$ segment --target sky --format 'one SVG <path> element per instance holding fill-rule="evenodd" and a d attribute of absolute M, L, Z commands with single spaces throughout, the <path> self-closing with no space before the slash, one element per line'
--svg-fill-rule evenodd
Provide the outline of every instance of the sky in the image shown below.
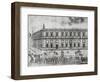
<path fill-rule="evenodd" d="M 87 25 L 88 27 L 88 18 L 86 17 L 77 17 L 63 16 L 53 16 L 39 15 L 29 15 L 28 18 L 28 23 L 29 33 L 33 33 L 37 31 L 42 29 L 43 27 L 43 23 L 45 26 L 45 28 L 57 28 L 55 29 L 62 28 L 62 29 L 65 28 L 63 29 L 77 28 L 81 29 L 88 28 Z"/>

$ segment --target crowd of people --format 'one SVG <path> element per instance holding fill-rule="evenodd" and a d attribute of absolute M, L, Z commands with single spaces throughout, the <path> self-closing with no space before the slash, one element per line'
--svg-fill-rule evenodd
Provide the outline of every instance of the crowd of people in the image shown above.
<path fill-rule="evenodd" d="M 66 51 L 62 50 L 60 51 L 56 51 L 52 50 L 54 51 L 44 51 L 40 53 L 32 52 L 31 51 L 28 55 L 29 60 L 28 58 L 29 62 L 29 66 L 34 65 L 58 65 L 73 64 L 86 64 L 87 62 L 87 57 L 84 57 L 80 50 L 75 51 L 72 53 L 69 52 L 71 51 Z"/>

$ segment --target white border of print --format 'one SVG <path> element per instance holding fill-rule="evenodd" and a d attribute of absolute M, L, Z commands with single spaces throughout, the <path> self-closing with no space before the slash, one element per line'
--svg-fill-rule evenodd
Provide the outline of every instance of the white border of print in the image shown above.
<path fill-rule="evenodd" d="M 20 25 L 21 36 L 20 41 L 21 43 L 20 48 L 21 46 L 20 55 L 21 53 L 20 58 L 20 75 L 33 75 L 48 74 L 63 73 L 68 73 L 83 72 L 93 72 L 94 70 L 94 11 L 82 10 L 66 9 L 59 9 L 43 8 L 39 8 L 33 7 L 35 8 L 29 7 L 21 7 L 20 12 L 20 16 L 21 16 L 20 18 L 21 22 L 20 20 L 21 27 Z M 28 44 L 27 46 L 28 40 L 28 29 L 27 31 L 28 27 L 27 28 L 28 24 L 28 21 L 27 23 L 28 17 L 29 14 L 36 15 L 48 15 L 63 16 L 73 16 L 88 17 L 88 64 L 80 65 L 63 65 L 59 66 L 61 65 L 57 66 L 47 66 L 33 67 L 35 66 L 28 67 L 27 63 L 28 51 L 27 53 L 28 48 Z"/>

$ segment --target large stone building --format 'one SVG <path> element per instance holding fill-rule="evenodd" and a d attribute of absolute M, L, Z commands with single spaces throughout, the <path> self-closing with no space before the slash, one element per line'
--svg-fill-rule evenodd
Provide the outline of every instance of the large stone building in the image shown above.
<path fill-rule="evenodd" d="M 61 49 L 66 50 L 87 50 L 88 48 L 88 30 L 86 29 L 77 29 L 73 28 L 69 29 L 65 29 L 59 28 L 60 29 L 56 28 L 58 29 L 52 28 L 53 29 L 45 28 L 45 26 L 43 23 L 43 29 L 40 30 L 32 34 L 33 46 L 35 48 L 45 50 L 63 50 Z"/>

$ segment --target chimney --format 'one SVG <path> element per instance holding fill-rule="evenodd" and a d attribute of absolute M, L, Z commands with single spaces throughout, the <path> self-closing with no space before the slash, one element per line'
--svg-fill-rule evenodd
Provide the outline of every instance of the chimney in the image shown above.
<path fill-rule="evenodd" d="M 45 24 L 43 24 L 43 29 L 45 29 Z"/>

